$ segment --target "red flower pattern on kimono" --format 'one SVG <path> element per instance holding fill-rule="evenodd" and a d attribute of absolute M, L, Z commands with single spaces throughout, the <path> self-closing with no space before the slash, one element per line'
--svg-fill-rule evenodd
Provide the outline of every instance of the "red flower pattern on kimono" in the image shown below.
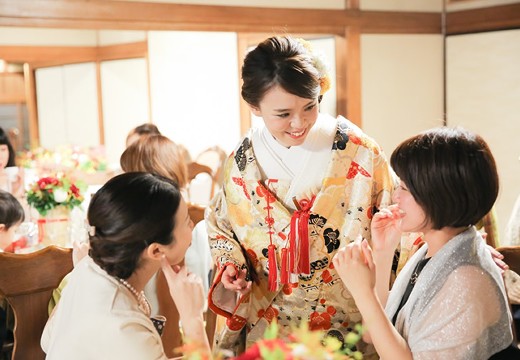
<path fill-rule="evenodd" d="M 260 309 L 258 312 L 258 317 L 262 317 L 264 318 L 270 323 L 274 320 L 272 319 L 276 319 L 279 313 L 279 311 L 271 306 L 270 306 L 266 309 Z"/>
<path fill-rule="evenodd" d="M 352 179 L 359 173 L 366 177 L 370 178 L 370 173 L 369 173 L 362 167 L 357 163 L 353 161 L 352 162 L 347 174 L 347 179 Z"/>
<path fill-rule="evenodd" d="M 320 313 L 316 311 L 310 315 L 310 319 L 309 328 L 312 330 L 329 330 L 331 327 L 331 317 L 336 313 L 336 309 L 330 305 L 325 312 Z"/>

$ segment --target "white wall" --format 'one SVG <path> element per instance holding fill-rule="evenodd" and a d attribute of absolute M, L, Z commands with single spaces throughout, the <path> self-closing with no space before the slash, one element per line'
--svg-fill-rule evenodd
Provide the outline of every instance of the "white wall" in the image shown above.
<path fill-rule="evenodd" d="M 448 2 L 446 7 L 447 11 L 455 11 L 472 9 L 489 7 L 494 6 L 510 4 L 517 3 L 520 1 L 518 0 L 463 0 L 465 1 Z"/>
<path fill-rule="evenodd" d="M 63 144 L 73 144 L 81 146 L 94 146 L 99 143 L 98 130 L 98 114 L 95 63 L 85 63 L 40 69 L 36 70 L 36 88 L 38 104 L 40 143 L 43 147 L 51 148 Z"/>
<path fill-rule="evenodd" d="M 107 159 L 110 164 L 114 164 L 118 166 L 120 157 L 125 148 L 126 137 L 129 131 L 136 126 L 149 121 L 148 90 L 147 64 L 145 59 L 142 58 L 138 59 L 131 59 L 102 62 L 101 69 L 103 113 L 105 137 L 105 146 Z"/>
<path fill-rule="evenodd" d="M 59 29 L 41 28 L 2 27 L 0 27 L 0 45 L 33 46 L 96 46 L 97 40 L 96 30 Z"/>
<path fill-rule="evenodd" d="M 429 12 L 441 12 L 442 10 L 444 0 L 376 0 L 360 0 L 360 8 L 363 10 L 392 11 L 406 11 Z"/>
<path fill-rule="evenodd" d="M 520 194 L 520 73 L 520 30 L 511 30 L 467 35 L 449 36 L 447 42 L 447 109 L 449 125 L 460 125 L 477 132 L 482 135 L 489 144 L 495 156 L 501 180 L 501 190 L 496 207 L 498 217 L 500 236 L 504 237 L 504 230 L 516 197 Z"/>
<path fill-rule="evenodd" d="M 362 126 L 365 132 L 376 139 L 388 156 L 399 143 L 406 138 L 426 129 L 442 125 L 443 109 L 443 44 L 441 35 L 361 35 L 362 121 Z"/>
<path fill-rule="evenodd" d="M 162 133 L 187 147 L 193 157 L 210 146 L 219 145 L 229 153 L 235 147 L 240 137 L 238 60 L 237 55 L 237 39 L 235 33 L 215 32 L 196 32 L 150 31 L 149 37 L 150 81 L 152 101 L 152 119 Z"/>

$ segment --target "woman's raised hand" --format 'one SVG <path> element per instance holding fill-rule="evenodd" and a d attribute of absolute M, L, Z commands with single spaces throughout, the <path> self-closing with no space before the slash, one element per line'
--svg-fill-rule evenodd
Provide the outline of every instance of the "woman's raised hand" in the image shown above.
<path fill-rule="evenodd" d="M 351 293 L 356 301 L 358 301 L 369 292 L 373 292 L 375 285 L 375 265 L 373 260 L 372 251 L 366 239 L 361 240 L 361 236 L 357 240 L 351 243 L 337 252 L 333 259 L 333 264 L 335 269 L 345 285 Z"/>
<path fill-rule="evenodd" d="M 249 292 L 251 288 L 252 282 L 246 280 L 247 274 L 247 269 L 237 270 L 233 265 L 227 265 L 222 275 L 221 281 L 224 287 L 228 290 L 239 292 L 242 296 Z"/>
<path fill-rule="evenodd" d="M 185 266 L 174 265 L 173 269 L 164 256 L 161 260 L 161 267 L 169 286 L 170 294 L 178 309 L 183 327 L 193 320 L 193 319 L 198 320 L 202 319 L 203 315 L 205 300 L 203 289 L 202 280 L 195 273 L 189 273 Z"/>
<path fill-rule="evenodd" d="M 371 228 L 372 244 L 374 251 L 394 251 L 399 243 L 402 233 L 400 225 L 402 217 L 404 216 L 404 212 L 400 210 L 398 206 L 394 204 L 387 208 L 383 208 L 372 217 Z"/>

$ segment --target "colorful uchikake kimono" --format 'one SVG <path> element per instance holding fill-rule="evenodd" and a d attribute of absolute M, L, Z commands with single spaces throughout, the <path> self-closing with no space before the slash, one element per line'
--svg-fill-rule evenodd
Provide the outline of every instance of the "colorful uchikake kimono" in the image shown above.
<path fill-rule="evenodd" d="M 328 164 L 312 164 L 313 169 L 323 168 L 320 187 L 294 199 L 295 206 L 286 199 L 292 184 L 300 180 L 295 178 L 290 183 L 262 177 L 262 164 L 257 161 L 260 151 L 256 146 L 255 130 L 251 130 L 231 155 L 225 166 L 225 178 L 222 191 L 213 199 L 206 216 L 212 256 L 219 268 L 209 295 L 209 306 L 214 312 L 227 318 L 225 327 L 216 340 L 215 348 L 230 350 L 239 353 L 263 336 L 265 329 L 272 320 L 277 319 L 282 334 L 290 332 L 290 325 L 308 321 L 310 329 L 322 330 L 341 339 L 362 319 L 352 297 L 333 268 L 332 259 L 336 251 L 361 235 L 370 240 L 370 222 L 374 211 L 380 207 L 389 205 L 395 179 L 378 145 L 358 128 L 344 118 L 335 119 L 321 114 L 304 143 L 313 140 L 312 131 L 320 131 L 319 124 L 331 127 L 331 136 L 326 148 L 329 160 Z M 251 291 L 238 299 L 236 293 L 225 289 L 220 280 L 226 264 L 241 269 L 247 268 L 253 282 Z M 357 348 L 364 352 L 367 360 L 374 352 L 373 348 L 361 342 Z M 309 158 L 302 157 L 301 161 L 312 161 L 312 153 Z"/>

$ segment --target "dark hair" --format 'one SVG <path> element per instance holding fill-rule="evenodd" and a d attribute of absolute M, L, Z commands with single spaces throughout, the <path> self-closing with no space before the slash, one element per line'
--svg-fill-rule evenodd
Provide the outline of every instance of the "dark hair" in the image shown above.
<path fill-rule="evenodd" d="M 246 55 L 242 69 L 243 84 L 241 93 L 243 98 L 248 104 L 258 107 L 266 92 L 278 84 L 286 91 L 301 98 L 312 99 L 318 98 L 320 91 L 319 73 L 313 64 L 311 56 L 306 48 L 299 41 L 287 36 L 282 37 L 272 37 L 264 41 Z"/>
<path fill-rule="evenodd" d="M 6 167 L 16 166 L 15 165 L 15 154 L 14 149 L 7 135 L 4 130 L 0 127 L 0 145 L 7 145 L 9 153 L 8 161 L 6 165 Z"/>
<path fill-rule="evenodd" d="M 150 134 L 155 134 L 159 135 L 161 134 L 158 128 L 155 124 L 149 123 L 145 123 L 136 127 L 132 130 L 133 133 L 141 135 Z"/>
<path fill-rule="evenodd" d="M 0 191 L 0 224 L 4 224 L 7 229 L 16 224 L 23 222 L 25 218 L 25 214 L 23 209 L 20 203 L 11 193 L 1 190 Z"/>
<path fill-rule="evenodd" d="M 440 229 L 446 226 L 451 227 L 459 227 L 473 225 L 490 211 L 497 197 L 499 189 L 499 180 L 494 158 L 487 144 L 481 136 L 461 128 L 448 128 L 444 127 L 430 130 L 410 138 L 401 143 L 393 152 L 391 158 L 391 164 L 397 175 L 406 185 L 417 203 L 421 206 L 434 229 Z"/>
<path fill-rule="evenodd" d="M 154 242 L 159 244 L 168 245 L 173 241 L 174 219 L 181 200 L 181 194 L 176 184 L 172 181 L 161 176 L 140 172 L 129 172 L 117 176 L 108 181 L 93 197 L 88 208 L 88 223 L 95 228 L 95 234 L 90 237 L 90 254 L 95 263 L 105 270 L 109 275 L 124 279 L 128 278 L 139 265 L 139 260 L 144 249 Z"/>

